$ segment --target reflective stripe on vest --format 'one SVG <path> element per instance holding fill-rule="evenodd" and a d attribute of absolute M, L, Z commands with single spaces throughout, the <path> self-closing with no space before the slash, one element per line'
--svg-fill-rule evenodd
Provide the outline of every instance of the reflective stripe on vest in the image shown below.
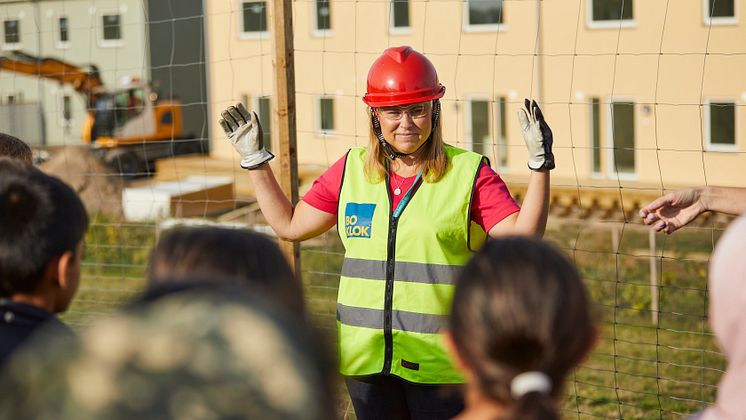
<path fill-rule="evenodd" d="M 396 281 L 436 284 L 453 284 L 456 275 L 460 270 L 460 266 L 434 264 L 427 264 L 396 261 L 394 272 Z M 342 267 L 342 276 L 373 280 L 386 280 L 386 262 L 352 258 L 345 258 Z"/>
<path fill-rule="evenodd" d="M 423 314 L 396 310 L 392 312 L 392 328 L 397 330 L 411 332 L 431 334 L 438 333 L 442 328 L 446 326 L 447 318 L 445 315 L 437 315 Z M 337 303 L 337 320 L 344 319 L 344 324 L 351 326 L 379 329 L 383 329 L 383 322 L 384 316 L 382 310 L 364 308 L 350 307 Z"/>
<path fill-rule="evenodd" d="M 450 164 L 448 171 L 438 183 L 421 182 L 398 219 L 392 216 L 387 180 L 376 183 L 368 182 L 363 171 L 367 149 L 353 147 L 348 154 L 340 194 L 338 213 L 338 230 L 346 251 L 340 282 L 337 311 L 340 352 L 340 371 L 346 375 L 392 374 L 415 383 L 462 383 L 463 379 L 453 366 L 442 342 L 440 331 L 445 324 L 453 295 L 455 275 L 471 256 L 469 247 L 471 224 L 469 214 L 474 183 L 482 157 L 478 154 L 446 146 Z M 485 233 L 479 229 L 481 236 L 478 240 L 483 240 Z"/>

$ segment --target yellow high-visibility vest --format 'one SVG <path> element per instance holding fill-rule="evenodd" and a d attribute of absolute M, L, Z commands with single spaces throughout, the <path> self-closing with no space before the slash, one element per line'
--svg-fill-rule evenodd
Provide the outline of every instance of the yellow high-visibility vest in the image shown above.
<path fill-rule="evenodd" d="M 431 384 L 462 383 L 464 378 L 458 373 L 445 349 L 441 329 L 445 326 L 453 295 L 456 274 L 486 237 L 484 231 L 470 221 L 470 210 L 475 182 L 483 156 L 446 145 L 450 166 L 446 174 L 437 183 L 415 182 L 407 204 L 399 208 L 399 214 L 392 212 L 387 178 L 384 182 L 370 183 L 363 172 L 367 148 L 353 148 L 347 155 L 339 200 L 337 229 L 346 251 L 339 285 L 337 317 L 341 374 L 351 376 L 390 374 L 414 383 Z"/>

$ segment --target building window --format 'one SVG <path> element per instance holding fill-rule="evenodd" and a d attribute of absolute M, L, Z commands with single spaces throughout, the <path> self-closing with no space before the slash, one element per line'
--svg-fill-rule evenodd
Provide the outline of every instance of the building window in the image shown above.
<path fill-rule="evenodd" d="M 590 18 L 589 23 L 589 27 L 602 28 L 610 28 L 629 27 L 634 25 L 633 16 L 633 0 L 590 0 L 586 3 L 590 6 L 589 14 Z"/>
<path fill-rule="evenodd" d="M 328 0 L 316 0 L 316 30 L 323 31 L 327 31 L 331 29 L 331 21 L 330 4 Z"/>
<path fill-rule="evenodd" d="M 506 120 L 507 106 L 506 97 L 499 97 L 497 102 L 498 106 L 497 113 L 499 132 L 497 133 L 498 161 L 499 168 L 505 169 L 508 165 L 507 128 Z"/>
<path fill-rule="evenodd" d="M 592 98 L 591 103 L 591 144 L 592 166 L 592 174 L 601 174 L 601 140 L 600 117 L 600 100 L 597 98 Z"/>
<path fill-rule="evenodd" d="M 464 14 L 466 18 L 465 26 L 467 31 L 498 30 L 504 21 L 503 12 L 503 0 L 466 0 L 465 5 L 466 10 Z"/>
<path fill-rule="evenodd" d="M 632 0 L 592 0 L 592 17 L 594 21 L 607 21 L 630 20 L 633 18 L 632 11 Z"/>
<path fill-rule="evenodd" d="M 736 149 L 736 103 L 727 101 L 709 102 L 706 107 L 706 115 L 705 122 L 707 126 L 705 130 L 707 138 L 707 146 L 708 150 L 723 151 L 731 151 Z"/>
<path fill-rule="evenodd" d="M 335 129 L 334 120 L 334 103 L 333 98 L 319 98 L 319 131 L 323 134 L 333 134 Z"/>
<path fill-rule="evenodd" d="M 257 98 L 257 111 L 260 123 L 262 127 L 264 146 L 268 151 L 272 150 L 271 110 L 270 97 L 266 96 Z"/>
<path fill-rule="evenodd" d="M 409 17 L 409 0 L 392 0 L 390 4 L 391 8 L 391 12 L 390 27 L 393 32 L 404 30 L 408 32 L 410 26 Z"/>
<path fill-rule="evenodd" d="M 707 0 L 708 8 L 708 13 L 709 17 L 713 18 L 720 17 L 735 17 L 735 4 L 734 0 Z"/>
<path fill-rule="evenodd" d="M 59 118 L 60 124 L 64 127 L 68 127 L 71 125 L 72 115 L 72 99 L 70 95 L 64 94 L 60 97 Z"/>
<path fill-rule="evenodd" d="M 4 43 L 9 45 L 20 44 L 20 22 L 16 18 L 11 20 L 4 20 Z"/>
<path fill-rule="evenodd" d="M 469 100 L 470 109 L 469 118 L 472 151 L 492 159 L 493 155 L 492 151 L 491 142 L 490 128 L 489 124 L 490 120 L 490 111 L 489 102 L 485 100 Z"/>
<path fill-rule="evenodd" d="M 121 16 L 117 14 L 112 14 L 108 15 L 102 15 L 103 27 L 103 40 L 108 41 L 118 41 L 122 39 L 121 28 Z"/>
<path fill-rule="evenodd" d="M 7 94 L 5 103 L 8 105 L 20 104 L 23 103 L 23 96 L 21 92 L 17 92 L 15 93 Z"/>
<path fill-rule="evenodd" d="M 705 24 L 733 24 L 737 23 L 736 16 L 736 4 L 735 0 L 703 0 Z"/>
<path fill-rule="evenodd" d="M 59 43 L 65 43 L 69 42 L 69 22 L 67 17 L 61 17 L 58 19 L 59 33 Z"/>
<path fill-rule="evenodd" d="M 612 125 L 611 129 L 612 141 L 612 165 L 610 169 L 612 174 L 634 174 L 636 170 L 635 167 L 635 135 L 634 106 L 634 102 L 623 102 L 612 102 L 611 107 L 611 117 Z"/>
<path fill-rule="evenodd" d="M 262 33 L 267 31 L 267 18 L 266 1 L 260 1 L 256 2 L 242 2 L 243 30 L 244 33 Z"/>

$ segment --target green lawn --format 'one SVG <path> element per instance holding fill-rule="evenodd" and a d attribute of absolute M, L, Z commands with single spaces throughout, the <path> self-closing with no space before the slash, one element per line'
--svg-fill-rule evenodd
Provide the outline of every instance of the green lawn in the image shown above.
<path fill-rule="evenodd" d="M 651 320 L 650 258 L 648 230 L 632 224 L 618 225 L 616 236 L 612 234 L 612 224 L 564 223 L 553 220 L 545 237 L 559 246 L 574 260 L 584 277 L 593 298 L 601 329 L 598 345 L 592 354 L 574 374 L 565 391 L 568 395 L 565 407 L 567 418 L 677 418 L 696 411 L 713 401 L 718 380 L 724 368 L 724 361 L 707 326 L 707 297 L 706 288 L 707 260 L 722 229 L 687 229 L 670 236 L 656 235 L 656 262 L 659 278 L 659 312 L 657 326 Z M 77 327 L 83 326 L 111 312 L 142 289 L 149 254 L 155 240 L 156 230 L 153 224 L 128 224 L 97 218 L 93 223 L 87 237 L 87 252 L 81 289 L 72 307 L 63 319 Z M 342 248 L 336 233 L 331 232 L 302 246 L 302 264 L 308 307 L 316 322 L 334 338 L 337 281 L 342 259 Z M 338 412 L 352 418 L 342 385 Z"/>
<path fill-rule="evenodd" d="M 155 242 L 156 232 L 154 223 L 124 223 L 106 218 L 93 216 L 86 238 L 86 253 L 83 263 L 83 270 L 80 289 L 70 309 L 64 314 L 63 320 L 76 327 L 80 327 L 112 312 L 143 289 L 148 258 Z"/>

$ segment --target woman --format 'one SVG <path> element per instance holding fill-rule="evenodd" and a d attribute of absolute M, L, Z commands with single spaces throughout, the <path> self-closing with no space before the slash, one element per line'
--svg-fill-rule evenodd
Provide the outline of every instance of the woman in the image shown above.
<path fill-rule="evenodd" d="M 553 168 L 552 134 L 535 102 L 526 101 L 526 110 L 518 111 L 522 130 L 529 149 L 529 166 L 532 172 L 523 206 L 520 210 L 498 175 L 491 169 L 482 155 L 444 145 L 440 123 L 440 101 L 445 91 L 430 60 L 409 47 L 387 48 L 370 68 L 364 102 L 370 107 L 370 147 L 352 149 L 316 181 L 307 195 L 294 207 L 285 197 L 266 162 L 274 157 L 263 148 L 261 130 L 255 113 L 249 114 L 240 103 L 223 111 L 220 122 L 242 159 L 241 165 L 249 171 L 263 215 L 281 238 L 298 241 L 316 236 L 336 225 L 346 250 L 338 296 L 338 320 L 340 372 L 348 377 L 347 383 L 358 418 L 449 418 L 459 412 L 464 402 L 458 397 L 443 396 L 438 385 L 462 383 L 464 378 L 453 368 L 438 331 L 445 321 L 453 291 L 454 274 L 471 256 L 471 249 L 477 249 L 487 233 L 493 237 L 509 234 L 543 235 L 548 212 L 549 170 Z"/>
<path fill-rule="evenodd" d="M 560 418 L 557 401 L 563 397 L 562 386 L 568 374 L 589 352 L 595 340 L 596 332 L 586 291 L 577 271 L 564 255 L 546 243 L 526 237 L 502 238 L 488 243 L 466 266 L 459 276 L 454 297 L 447 342 L 467 380 L 466 393 L 466 408 L 457 419 L 496 419 L 547 420 Z"/>

